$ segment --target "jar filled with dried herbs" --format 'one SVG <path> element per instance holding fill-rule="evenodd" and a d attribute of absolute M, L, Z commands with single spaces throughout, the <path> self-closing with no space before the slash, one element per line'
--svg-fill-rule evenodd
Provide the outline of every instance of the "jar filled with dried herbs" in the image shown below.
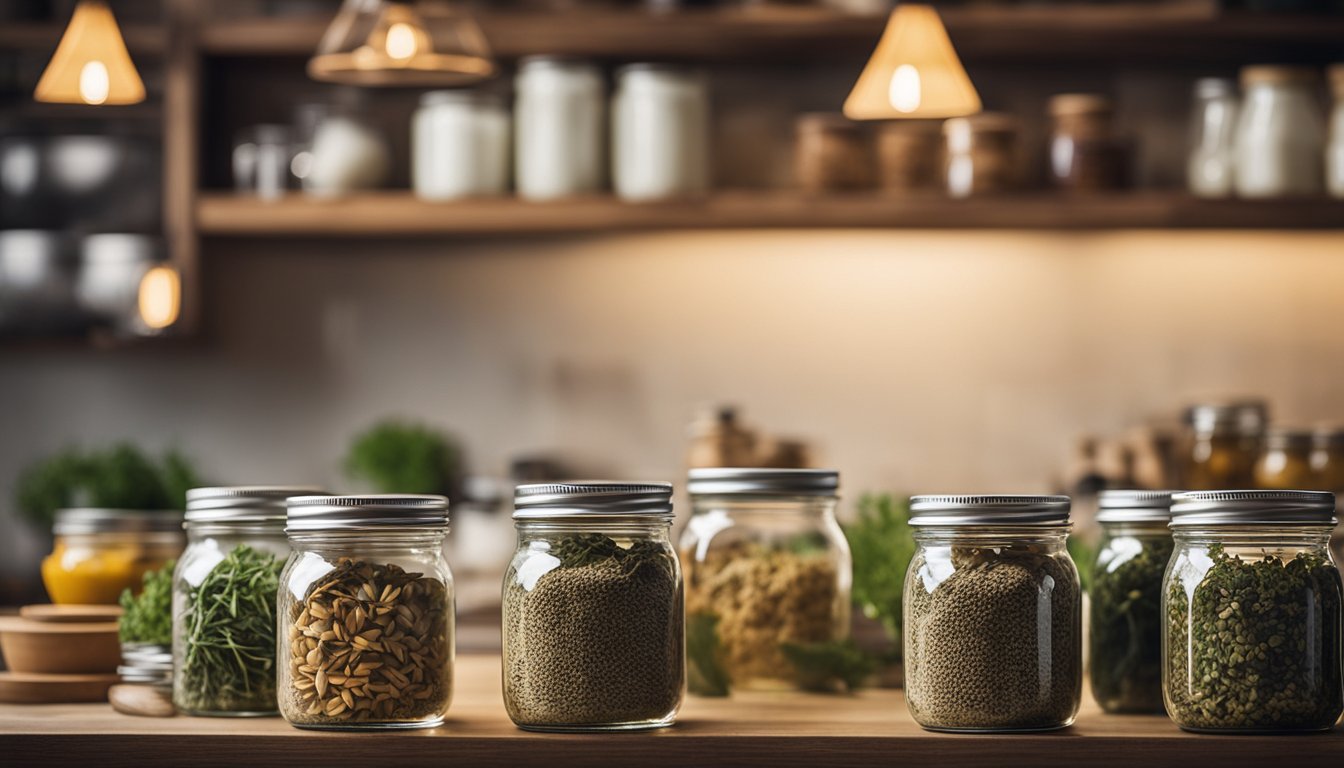
<path fill-rule="evenodd" d="M 911 520 L 917 548 L 906 579 L 904 606 L 906 694 L 911 716 L 929 730 L 986 732 L 1051 730 L 1071 725 L 1079 707 L 1082 681 L 1081 592 L 1078 573 L 1066 549 L 1071 501 L 1065 496 L 913 496 Z"/>
<path fill-rule="evenodd" d="M 318 492 L 308 488 L 260 486 L 199 488 L 187 492 L 186 529 L 189 543 L 173 574 L 172 640 L 174 657 L 173 698 L 178 709 L 191 715 L 214 716 L 270 715 L 276 713 L 275 672 L 275 606 L 279 573 L 290 551 L 284 531 L 286 497 Z"/>
<path fill-rule="evenodd" d="M 1344 695 L 1341 691 L 1341 579 L 1327 544 L 1335 522 L 1335 496 L 1329 492 L 1267 490 L 1185 492 L 1173 496 L 1171 528 L 1176 546 L 1164 585 L 1163 679 L 1166 708 L 1173 720 L 1185 730 L 1213 732 L 1302 732 L 1331 730 L 1344 710 Z"/>
<path fill-rule="evenodd" d="M 510 718 L 521 728 L 542 731 L 602 731 L 648 729 L 671 725 L 680 706 L 685 679 L 682 574 L 668 537 L 672 518 L 670 483 L 575 482 L 518 486 L 515 493 L 515 519 L 520 545 L 504 577 L 503 618 L 504 701 Z"/>
<path fill-rule="evenodd" d="M 1103 535 L 1091 575 L 1090 676 L 1093 697 L 1107 713 L 1164 714 L 1161 679 L 1162 589 L 1164 574 L 1174 548 L 1169 528 L 1171 491 L 1117 490 L 1100 493 L 1098 519 Z"/>
<path fill-rule="evenodd" d="M 454 651 L 454 586 L 442 546 L 449 527 L 447 498 L 427 495 L 371 495 L 367 496 L 309 496 L 289 498 L 287 534 L 293 551 L 281 575 L 278 602 L 277 692 L 281 715 L 297 728 L 333 730 L 413 729 L 442 725 L 452 694 Z"/>
<path fill-rule="evenodd" d="M 691 693 L 723 696 L 733 689 L 815 688 L 828 677 L 817 661 L 833 655 L 849 638 L 852 570 L 849 546 L 835 518 L 839 479 L 836 471 L 741 468 L 691 469 L 688 487 L 694 511 L 679 544 L 686 566 L 689 676 Z"/>

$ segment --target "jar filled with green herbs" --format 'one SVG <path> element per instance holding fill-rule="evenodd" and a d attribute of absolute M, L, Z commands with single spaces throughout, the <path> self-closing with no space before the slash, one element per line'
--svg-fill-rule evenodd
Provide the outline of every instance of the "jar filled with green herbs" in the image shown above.
<path fill-rule="evenodd" d="M 277 710 L 275 687 L 275 606 L 279 574 L 290 551 L 284 531 L 287 496 L 315 493 L 311 488 L 258 486 L 198 488 L 188 491 L 186 521 L 188 544 L 173 573 L 173 703 L 186 714 L 205 716 L 273 715 Z"/>
<path fill-rule="evenodd" d="M 518 727 L 541 731 L 604 731 L 650 729 L 672 724 L 679 709 L 685 681 L 682 578 L 678 560 L 668 538 L 672 519 L 671 484 L 661 483 L 574 482 L 518 486 L 514 517 L 519 535 L 518 549 L 505 575 L 503 587 L 503 682 L 506 711 Z"/>
<path fill-rule="evenodd" d="M 1341 691 L 1341 579 L 1327 544 L 1335 523 L 1334 495 L 1325 491 L 1205 491 L 1174 494 L 1171 510 L 1175 547 L 1164 585 L 1163 685 L 1167 712 L 1185 730 L 1209 732 L 1302 732 L 1331 730 L 1344 710 L 1344 695 Z"/>
<path fill-rule="evenodd" d="M 1090 652 L 1090 676 L 1092 693 L 1101 708 L 1108 713 L 1164 714 L 1161 679 L 1162 615 L 1161 608 L 1163 577 L 1174 546 L 1169 528 L 1171 491 L 1117 490 L 1100 493 L 1097 520 L 1103 532 L 1091 579 Z"/>
<path fill-rule="evenodd" d="M 926 729 L 940 731 L 993 732 L 1050 730 L 1070 726 L 1078 711 L 1082 685 L 1081 594 L 1079 575 L 1066 549 L 1071 501 L 1065 496 L 953 495 L 912 497 L 910 526 L 914 529 L 916 551 L 907 576 L 904 600 L 904 656 L 907 703 L 914 720 Z"/>

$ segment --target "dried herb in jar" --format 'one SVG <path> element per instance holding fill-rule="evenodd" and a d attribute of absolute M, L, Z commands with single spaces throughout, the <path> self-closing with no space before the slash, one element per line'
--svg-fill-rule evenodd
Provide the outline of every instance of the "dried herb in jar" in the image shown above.
<path fill-rule="evenodd" d="M 159 570 L 146 572 L 142 579 L 142 590 L 137 596 L 129 589 L 123 590 L 119 601 L 124 613 L 119 621 L 119 640 L 125 644 L 151 644 L 167 646 L 172 643 L 172 583 L 175 561 L 170 560 Z"/>
<path fill-rule="evenodd" d="M 1172 717 L 1185 728 L 1217 730 L 1318 730 L 1332 727 L 1344 708 L 1341 687 L 1340 651 L 1341 585 L 1336 566 L 1318 554 L 1300 553 L 1288 562 L 1271 555 L 1250 562 L 1229 554 L 1217 543 L 1208 549 L 1212 565 L 1189 594 L 1179 578 L 1173 579 L 1167 595 L 1169 701 Z"/>
<path fill-rule="evenodd" d="M 681 591 L 674 557 L 655 541 L 636 541 L 627 549 L 603 534 L 575 534 L 556 538 L 548 551 L 532 556 L 553 558 L 558 562 L 529 585 L 510 573 L 504 593 L 504 614 L 506 706 L 515 722 L 526 727 L 574 728 L 659 721 L 678 708 L 684 677 Z"/>
<path fill-rule="evenodd" d="M 1164 532 L 1160 534 L 1123 537 L 1128 545 L 1137 549 L 1132 554 L 1115 552 L 1113 545 L 1105 550 L 1093 571 L 1090 591 L 1091 603 L 1090 635 L 1091 651 L 1091 683 L 1094 697 L 1106 712 L 1164 713 L 1161 676 L 1161 600 L 1164 575 L 1173 550 L 1172 538 Z"/>
<path fill-rule="evenodd" d="M 290 697 L 291 706 L 286 707 L 287 718 L 295 724 L 332 727 L 369 721 L 414 722 L 443 714 L 451 696 L 451 641 L 446 587 L 442 581 L 397 566 L 342 558 L 335 569 L 309 586 L 302 599 L 291 605 L 288 636 L 288 689 L 281 694 Z"/>
<path fill-rule="evenodd" d="M 282 560 L 245 545 L 236 547 L 195 586 L 188 586 L 184 601 L 183 631 L 174 681 L 174 704 L 190 712 L 266 712 L 275 710 L 275 603 Z"/>

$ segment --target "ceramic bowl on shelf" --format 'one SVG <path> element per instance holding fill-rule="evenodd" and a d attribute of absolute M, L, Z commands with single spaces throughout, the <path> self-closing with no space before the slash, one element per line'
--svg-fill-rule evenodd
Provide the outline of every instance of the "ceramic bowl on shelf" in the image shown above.
<path fill-rule="evenodd" d="M 28 704 L 47 703 L 93 703 L 106 701 L 109 689 L 119 681 L 116 674 L 39 674 L 15 672 L 0 672 L 0 703 Z"/>
<path fill-rule="evenodd" d="M 37 621 L 13 616 L 0 618 L 0 649 L 8 669 L 20 673 L 55 674 L 114 674 L 121 660 L 121 647 L 118 636 L 118 625 L 116 621 L 94 622 L 57 622 Z"/>

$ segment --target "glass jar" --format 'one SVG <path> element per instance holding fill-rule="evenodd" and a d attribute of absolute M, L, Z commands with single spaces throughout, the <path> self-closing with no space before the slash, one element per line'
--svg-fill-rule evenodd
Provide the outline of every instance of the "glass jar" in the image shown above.
<path fill-rule="evenodd" d="M 866 125 L 848 119 L 839 113 L 818 112 L 800 115 L 795 122 L 794 173 L 796 183 L 803 191 L 814 194 L 836 191 L 849 191 L 873 188 L 875 181 L 874 149 L 871 132 Z"/>
<path fill-rule="evenodd" d="M 188 544 L 173 573 L 173 702 L 180 711 L 191 715 L 218 716 L 270 715 L 276 713 L 276 600 L 279 574 L 291 550 L 284 532 L 286 497 L 323 493 L 310 488 L 262 487 L 196 488 L 187 493 L 186 527 Z"/>
<path fill-rule="evenodd" d="M 242 131 L 235 142 L 232 154 L 232 168 L 235 187 L 240 193 L 256 195 L 259 199 L 274 200 L 283 197 L 287 188 L 289 178 L 293 144 L 288 126 L 282 125 L 263 124 L 250 127 Z"/>
<path fill-rule="evenodd" d="M 145 572 L 157 571 L 180 554 L 184 543 L 181 512 L 90 508 L 57 510 L 53 528 L 55 548 L 41 563 L 42 580 L 53 604 L 116 604 L 123 590 L 140 591 Z"/>
<path fill-rule="evenodd" d="M 1326 184 L 1328 193 L 1335 198 L 1344 198 L 1344 64 L 1335 64 L 1328 69 L 1333 102 L 1329 124 L 1329 135 L 1326 159 Z"/>
<path fill-rule="evenodd" d="M 1169 524 L 1171 491 L 1115 490 L 1100 493 L 1097 520 L 1103 532 L 1093 569 L 1090 590 L 1090 677 L 1093 696 L 1104 711 L 1110 713 L 1163 714 L 1161 649 L 1162 627 L 1161 605 L 1163 578 L 1173 547 Z"/>
<path fill-rule="evenodd" d="M 412 119 L 411 139 L 412 149 L 412 185 L 417 197 L 432 200 L 446 200 L 504 194 L 508 189 L 510 148 L 509 117 L 497 95 L 478 91 L 442 90 L 424 94 Z"/>
<path fill-rule="evenodd" d="M 503 682 L 505 707 L 512 721 L 523 729 L 541 731 L 606 731 L 648 729 L 671 725 L 679 711 L 685 680 L 682 577 L 668 534 L 673 516 L 670 483 L 578 482 L 522 485 L 516 489 L 514 518 L 518 532 L 518 549 L 503 579 Z"/>
<path fill-rule="evenodd" d="M 694 513 L 682 535 L 680 547 L 687 571 L 687 611 L 691 691 L 698 694 L 723 695 L 730 689 L 775 689 L 823 687 L 833 681 L 814 679 L 804 662 L 810 652 L 849 638 L 852 570 L 849 546 L 835 518 L 839 473 L 828 470 L 706 468 L 690 470 L 688 488 Z"/>
<path fill-rule="evenodd" d="M 1335 494 L 1337 502 L 1344 497 L 1344 427 L 1321 427 L 1316 430 L 1313 437 L 1313 448 L 1311 463 L 1316 482 L 1316 489 L 1329 491 Z M 1344 533 L 1338 525 L 1331 538 L 1331 549 L 1337 563 L 1344 559 Z"/>
<path fill-rule="evenodd" d="M 946 181 L 948 194 L 955 199 L 985 194 L 995 194 L 1013 189 L 1018 184 L 1018 128 L 1013 116 L 1001 113 L 983 112 L 969 117 L 948 119 L 943 125 L 946 162 Z"/>
<path fill-rule="evenodd" d="M 1316 92 L 1319 83 L 1315 69 L 1306 67 L 1269 66 L 1243 67 L 1241 78 L 1245 96 L 1235 139 L 1237 165 L 1233 183 L 1238 195 L 1247 198 L 1264 198 L 1319 195 L 1322 191 L 1325 130 Z"/>
<path fill-rule="evenodd" d="M 612 129 L 612 183 L 617 196 L 628 201 L 647 201 L 700 196 L 707 191 L 709 184 L 709 93 L 703 74 L 690 69 L 657 64 L 632 64 L 619 69 L 611 109 Z"/>
<path fill-rule="evenodd" d="M 928 730 L 987 732 L 1052 730 L 1072 724 L 1080 704 L 1082 679 L 1081 590 L 1078 572 L 1066 549 L 1070 504 L 1067 496 L 913 496 L 910 521 L 917 546 L 904 586 L 904 655 L 907 702 L 914 720 Z"/>
<path fill-rule="evenodd" d="M 1192 194 L 1205 198 L 1225 198 L 1231 194 L 1235 164 L 1234 143 L 1235 128 L 1240 105 L 1235 82 L 1222 78 L 1201 78 L 1195 83 L 1191 125 L 1191 142 L 1187 170 L 1187 185 Z"/>
<path fill-rule="evenodd" d="M 1117 137 L 1113 127 L 1114 108 L 1110 99 L 1100 95 L 1079 93 L 1056 95 L 1050 99 L 1049 109 L 1053 122 L 1053 133 L 1050 146 L 1051 177 L 1056 187 L 1067 190 L 1084 192 L 1120 189 L 1128 185 L 1130 153 L 1128 144 Z"/>
<path fill-rule="evenodd" d="M 1263 450 L 1254 468 L 1254 487 L 1261 489 L 1312 489 L 1327 490 L 1319 485 L 1316 474 L 1312 467 L 1313 436 L 1310 431 L 1275 428 L 1265 434 Z"/>
<path fill-rule="evenodd" d="M 1269 410 L 1263 401 L 1248 400 L 1194 405 L 1187 409 L 1184 416 L 1185 428 L 1178 464 L 1182 487 L 1197 490 L 1252 487 L 1255 480 L 1255 466 L 1259 457 Z"/>
<path fill-rule="evenodd" d="M 1166 709 L 1182 729 L 1209 732 L 1323 731 L 1332 728 L 1344 709 L 1340 668 L 1341 581 L 1327 543 L 1334 524 L 1334 495 L 1321 491 L 1206 491 L 1175 494 L 1171 512 L 1175 549 L 1164 585 L 1163 679 Z"/>
<path fill-rule="evenodd" d="M 515 172 L 517 193 L 521 198 L 533 200 L 555 199 L 595 193 L 602 189 L 605 169 L 604 85 L 601 70 L 592 63 L 549 57 L 530 57 L 522 61 L 515 82 Z"/>
<path fill-rule="evenodd" d="M 933 120 L 896 120 L 882 123 L 877 128 L 875 140 L 879 185 L 885 193 L 898 194 L 939 189 L 942 134 L 940 122 Z"/>
<path fill-rule="evenodd" d="M 281 713 L 294 727 L 331 730 L 413 729 L 440 726 L 451 701 L 454 665 L 455 591 L 442 543 L 448 530 L 448 506 L 445 497 L 424 495 L 371 495 L 355 497 L 306 496 L 289 498 L 287 532 L 292 552 L 281 574 L 278 602 L 277 694 Z"/>

